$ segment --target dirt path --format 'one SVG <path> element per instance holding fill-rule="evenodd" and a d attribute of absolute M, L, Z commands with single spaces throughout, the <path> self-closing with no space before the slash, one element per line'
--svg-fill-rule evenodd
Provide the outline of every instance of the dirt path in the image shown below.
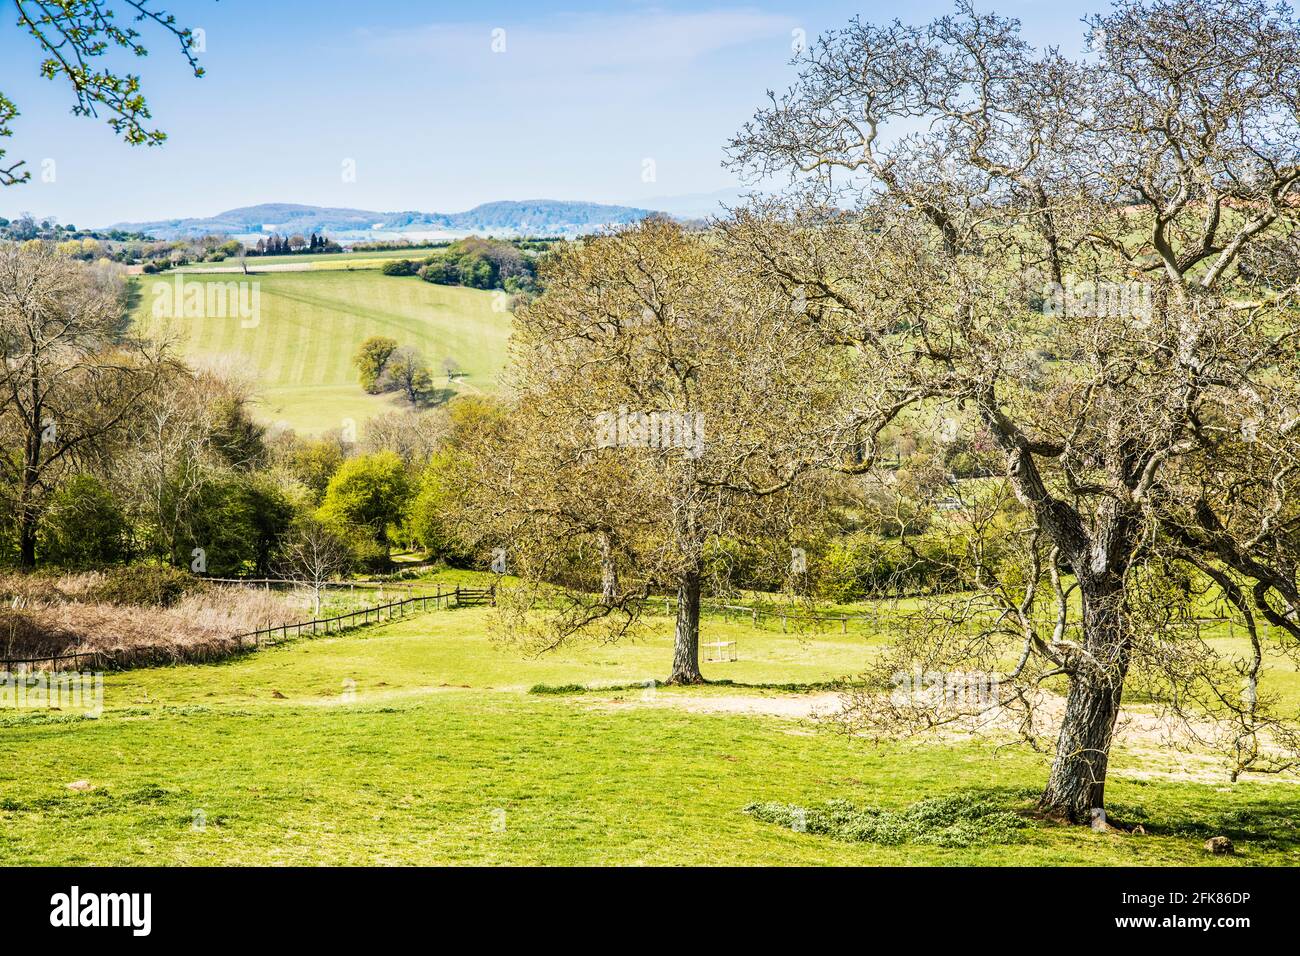
<path fill-rule="evenodd" d="M 1124 708 L 1115 735 L 1117 762 L 1110 772 L 1122 778 L 1179 780 L 1230 786 L 1223 759 L 1191 739 L 1187 728 L 1149 708 Z M 811 724 L 834 716 L 846 707 L 847 697 L 838 693 L 790 694 L 697 694 L 645 690 L 621 692 L 607 696 L 583 695 L 574 699 L 594 711 L 609 712 L 648 707 L 677 709 L 696 714 L 741 715 L 773 718 L 808 724 L 803 731 L 812 732 Z M 1011 741 L 1016 737 L 1021 716 L 1008 712 L 992 712 L 940 731 L 938 738 L 955 742 L 979 738 Z M 1049 739 L 1054 738 L 1064 711 L 1064 698 L 1045 694 L 1039 706 L 1040 733 Z M 1300 785 L 1300 778 L 1280 775 L 1247 775 L 1246 780 Z M 1212 737 L 1210 725 L 1195 725 L 1189 730 L 1204 739 Z"/>
<path fill-rule="evenodd" d="M 703 695 L 699 696 L 677 693 L 661 693 L 648 691 L 628 691 L 624 696 L 593 699 L 592 695 L 587 695 L 582 699 L 594 709 L 611 711 L 634 707 L 674 708 L 700 714 L 739 714 L 802 720 L 832 715 L 843 707 L 843 697 L 836 693 L 773 695 Z"/>

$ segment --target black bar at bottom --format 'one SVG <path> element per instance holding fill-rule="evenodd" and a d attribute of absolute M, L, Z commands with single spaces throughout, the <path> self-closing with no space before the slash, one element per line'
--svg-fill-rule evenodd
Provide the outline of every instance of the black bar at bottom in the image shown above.
<path fill-rule="evenodd" d="M 265 869 L 0 869 L 7 939 L 16 941 L 48 936 L 117 937 L 125 941 L 286 941 L 366 939 L 473 919 L 494 940 L 514 926 L 524 935 L 545 926 L 567 938 L 598 925 L 623 926 L 629 936 L 695 929 L 703 940 L 721 932 L 732 946 L 740 936 L 761 938 L 778 924 L 816 934 L 830 928 L 869 939 L 969 940 L 1045 931 L 1080 944 L 1111 936 L 1203 937 L 1227 944 L 1257 930 L 1292 930 L 1300 871 L 1292 869 L 599 869 L 427 869 L 303 868 Z M 116 926 L 84 925 L 116 921 Z"/>

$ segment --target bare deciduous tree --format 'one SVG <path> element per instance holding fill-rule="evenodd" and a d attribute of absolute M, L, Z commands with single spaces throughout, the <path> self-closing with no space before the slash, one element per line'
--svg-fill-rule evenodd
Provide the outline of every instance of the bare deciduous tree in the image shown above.
<path fill-rule="evenodd" d="M 281 571 L 287 578 L 300 582 L 311 591 L 313 602 L 313 613 L 318 617 L 321 611 L 321 597 L 325 588 L 350 568 L 350 553 L 346 543 L 321 523 L 307 516 L 298 522 L 281 545 Z"/>
<path fill-rule="evenodd" d="M 122 304 L 120 282 L 112 275 L 89 268 L 40 243 L 0 246 L 0 432 L 5 435 L 5 452 L 0 457 L 0 480 L 9 491 L 18 529 L 20 566 L 31 569 L 36 563 L 37 529 L 45 498 L 60 474 L 75 462 L 90 455 L 120 427 L 154 386 L 161 366 L 157 357 L 121 335 Z"/>
<path fill-rule="evenodd" d="M 708 236 L 689 234 L 667 221 L 647 220 L 644 224 L 561 251 L 548 266 L 547 291 L 517 316 L 512 404 L 508 412 L 482 432 L 465 479 L 472 521 L 508 550 L 512 571 L 531 583 L 566 583 L 574 587 L 546 593 L 553 615 L 538 638 L 542 647 L 554 646 L 580 630 L 604 628 L 605 639 L 615 639 L 637 622 L 650 595 L 669 591 L 677 600 L 672 683 L 699 683 L 700 604 L 710 546 L 728 537 L 785 536 L 796 519 L 800 499 L 790 491 L 792 483 L 832 441 L 822 434 L 823 412 L 838 385 L 832 355 L 788 317 L 789 299 L 752 277 Z M 513 623 L 523 629 L 536 602 L 527 600 Z"/>
<path fill-rule="evenodd" d="M 959 608 L 965 641 L 938 627 L 906 646 L 913 658 L 956 662 L 958 646 L 985 663 L 1016 660 L 1005 685 L 1019 694 L 1063 676 L 1069 692 L 1043 808 L 1077 822 L 1102 807 L 1111 741 L 1126 681 L 1164 674 L 1160 699 L 1182 709 L 1210 697 L 1227 707 L 1232 667 L 1190 666 L 1208 644 L 1181 641 L 1158 582 L 1190 564 L 1217 586 L 1258 641 L 1257 618 L 1295 639 L 1297 414 L 1295 284 L 1279 289 L 1251 283 L 1235 267 L 1252 242 L 1292 231 L 1300 205 L 1300 28 L 1289 9 L 1259 0 L 1119 1 L 1110 13 L 1088 19 L 1091 54 L 1077 61 L 1029 47 L 1015 21 L 975 13 L 968 4 L 924 27 L 855 23 L 820 39 L 800 62 L 800 77 L 734 139 L 732 160 L 760 174 L 792 172 L 792 201 L 754 205 L 725 226 L 731 237 L 766 262 L 772 279 L 808 303 L 808 323 L 859 357 L 858 393 L 883 422 L 920 407 L 967 414 L 992 437 L 1011 489 L 1031 520 L 1014 586 L 977 561 L 981 608 Z M 1050 590 L 1060 612 L 1045 629 L 1031 611 Z"/>

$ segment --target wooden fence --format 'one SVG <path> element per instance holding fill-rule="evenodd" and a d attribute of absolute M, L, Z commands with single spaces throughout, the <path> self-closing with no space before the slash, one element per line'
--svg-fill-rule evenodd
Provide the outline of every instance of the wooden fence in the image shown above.
<path fill-rule="evenodd" d="M 228 639 L 234 644 L 227 653 L 239 653 L 277 644 L 289 639 L 339 633 L 356 628 L 404 618 L 408 612 L 419 613 L 444 607 L 477 606 L 495 601 L 495 588 L 464 588 L 460 586 L 444 592 L 440 585 L 434 594 L 415 596 L 324 618 L 281 624 L 233 635 Z M 18 665 L 58 664 L 72 660 L 72 670 L 79 669 L 82 660 L 99 667 L 119 668 L 112 653 L 105 651 L 82 651 L 60 655 L 21 659 L 0 659 L 0 670 L 7 671 Z M 52 665 L 53 670 L 63 669 Z"/>
<path fill-rule="evenodd" d="M 897 598 L 880 599 L 878 610 L 870 612 L 845 612 L 808 610 L 785 607 L 746 606 L 706 601 L 701 601 L 701 612 L 719 615 L 725 619 L 733 616 L 749 618 L 755 629 L 765 620 L 780 620 L 781 631 L 786 632 L 789 624 L 838 625 L 841 633 L 847 634 L 850 622 L 874 625 L 902 621 L 915 616 L 915 612 L 888 607 L 888 602 L 900 600 Z M 1226 625 L 1227 635 L 1231 640 L 1239 633 L 1245 634 L 1244 627 L 1229 617 L 1198 617 L 1185 622 L 1198 631 Z M 655 606 L 662 599 L 665 615 L 674 614 L 677 604 L 675 597 L 651 598 L 646 606 Z M 1035 625 L 1041 632 L 1050 634 L 1055 624 L 1054 619 L 1035 619 Z M 1272 625 L 1263 625 L 1260 630 L 1262 635 L 1272 637 Z M 1069 630 L 1077 632 L 1081 625 L 1077 620 L 1068 625 Z"/>

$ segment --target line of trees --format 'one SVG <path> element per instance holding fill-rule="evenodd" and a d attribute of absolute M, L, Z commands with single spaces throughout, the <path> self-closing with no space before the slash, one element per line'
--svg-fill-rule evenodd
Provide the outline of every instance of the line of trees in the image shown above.
<path fill-rule="evenodd" d="M 370 422 L 360 442 L 345 442 L 339 433 L 316 440 L 269 430 L 252 415 L 252 386 L 233 376 L 186 366 L 161 343 L 134 338 L 127 323 L 127 285 L 120 270 L 72 259 L 51 243 L 0 244 L 0 409 L 0 563 L 21 567 L 93 568 L 136 561 L 158 562 L 204 574 L 305 574 L 306 555 L 329 556 L 328 572 L 388 569 L 393 547 L 422 547 L 421 530 L 433 527 L 416 509 L 442 422 L 427 415 L 397 412 Z"/>
<path fill-rule="evenodd" d="M 386 263 L 381 270 L 387 276 L 418 276 L 425 281 L 442 285 L 455 285 L 485 290 L 500 289 L 512 294 L 537 292 L 535 253 L 549 251 L 552 243 L 524 240 L 505 241 L 472 236 L 448 244 L 445 248 L 419 261 L 406 259 Z"/>
<path fill-rule="evenodd" d="M 284 236 L 274 233 L 259 239 L 256 243 L 246 249 L 249 256 L 331 253 L 338 253 L 343 251 L 342 247 L 336 242 L 313 232 L 307 237 L 297 234 Z"/>

